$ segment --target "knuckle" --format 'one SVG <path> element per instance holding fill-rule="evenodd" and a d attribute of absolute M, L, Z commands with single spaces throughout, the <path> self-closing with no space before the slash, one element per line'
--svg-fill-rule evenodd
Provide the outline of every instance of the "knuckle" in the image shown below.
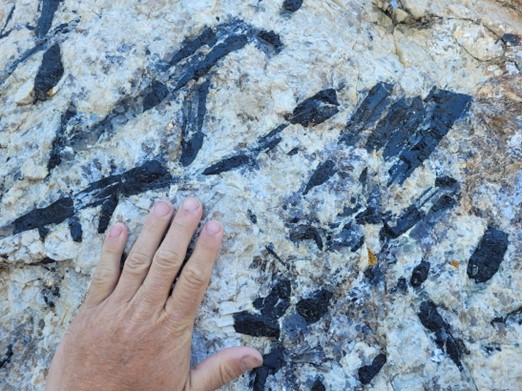
<path fill-rule="evenodd" d="M 220 381 L 223 385 L 224 384 L 228 383 L 236 377 L 234 370 L 229 366 L 225 364 L 223 364 L 219 366 L 219 375 Z"/>
<path fill-rule="evenodd" d="M 110 257 L 121 256 L 121 253 L 120 248 L 112 245 L 106 245 L 103 250 L 106 255 Z"/>
<path fill-rule="evenodd" d="M 156 255 L 156 259 L 155 260 L 159 266 L 163 267 L 167 267 L 169 268 L 173 266 L 179 265 L 182 261 L 184 257 L 182 253 L 177 250 L 172 248 L 165 247 L 160 249 Z"/>
<path fill-rule="evenodd" d="M 166 328 L 167 326 L 168 331 L 176 336 L 181 336 L 188 332 L 191 332 L 192 323 L 186 321 L 183 317 L 179 316 L 176 312 L 174 312 L 168 315 L 168 321 L 164 323 Z"/>
<path fill-rule="evenodd" d="M 207 277 L 203 270 L 193 267 L 186 267 L 183 273 L 185 280 L 187 284 L 190 288 L 198 289 L 206 283 Z"/>
<path fill-rule="evenodd" d="M 212 255 L 218 251 L 219 247 L 219 243 L 216 242 L 215 238 L 210 238 L 206 236 L 202 236 L 199 240 L 198 242 L 198 246 L 203 254 L 206 256 L 208 256 Z"/>
<path fill-rule="evenodd" d="M 189 228 L 189 224 L 183 219 L 179 218 L 175 218 L 172 222 L 171 225 L 171 229 L 175 231 L 173 232 L 184 232 Z"/>
<path fill-rule="evenodd" d="M 115 276 L 115 271 L 105 266 L 99 266 L 96 270 L 93 276 L 93 284 L 105 283 L 105 282 L 113 280 Z"/>
<path fill-rule="evenodd" d="M 144 272 L 144 270 L 148 268 L 150 264 L 150 257 L 143 253 L 139 252 L 132 252 L 129 256 L 125 263 L 125 269 L 132 274 L 140 274 Z"/>

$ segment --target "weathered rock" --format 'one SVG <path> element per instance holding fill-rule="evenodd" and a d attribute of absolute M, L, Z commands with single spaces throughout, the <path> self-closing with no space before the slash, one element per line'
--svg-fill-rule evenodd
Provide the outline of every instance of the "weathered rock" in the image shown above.
<path fill-rule="evenodd" d="M 19 1 L 6 0 L 0 7 L 0 298 L 0 389 L 43 390 L 46 370 L 56 346 L 83 299 L 108 226 L 122 220 L 130 230 L 128 250 L 154 200 L 198 195 L 205 206 L 205 219 L 221 219 L 228 234 L 196 323 L 193 363 L 205 358 L 218 347 L 245 344 L 259 348 L 265 357 L 264 367 L 235 381 L 228 389 L 359 389 L 363 383 L 374 389 L 496 389 L 500 378 L 505 389 L 520 389 L 522 277 L 521 200 L 522 18 L 519 0 L 456 2 L 452 0 L 245 1 L 208 3 L 202 0 L 105 2 Z"/>

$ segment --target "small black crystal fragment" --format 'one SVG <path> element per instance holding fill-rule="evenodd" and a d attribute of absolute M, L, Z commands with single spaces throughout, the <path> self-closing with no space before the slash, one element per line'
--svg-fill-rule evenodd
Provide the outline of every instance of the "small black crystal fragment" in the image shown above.
<path fill-rule="evenodd" d="M 250 40 L 248 35 L 241 34 L 243 35 L 233 35 L 227 38 L 222 42 L 214 46 L 210 52 L 203 58 L 190 66 L 179 79 L 174 90 L 176 91 L 182 88 L 191 80 L 197 80 L 208 74 L 213 67 L 223 58 L 229 54 L 242 48 L 247 45 Z"/>
<path fill-rule="evenodd" d="M 295 12 L 300 9 L 303 3 L 303 0 L 285 0 L 283 4 L 283 8 L 285 11 L 292 12 L 292 13 Z"/>
<path fill-rule="evenodd" d="M 321 250 L 323 249 L 323 241 L 320 233 L 318 229 L 312 226 L 308 225 L 300 225 L 293 229 L 290 235 L 290 240 L 294 242 L 302 241 L 307 240 L 314 240 L 318 248 Z"/>
<path fill-rule="evenodd" d="M 254 224 L 257 224 L 257 217 L 249 208 L 247 211 L 249 220 Z"/>
<path fill-rule="evenodd" d="M 143 112 L 147 111 L 155 107 L 161 103 L 165 99 L 169 93 L 167 86 L 160 82 L 155 79 L 148 88 L 144 91 L 143 102 Z"/>
<path fill-rule="evenodd" d="M 318 166 L 312 175 L 305 189 L 303 194 L 306 195 L 311 189 L 324 183 L 334 175 L 337 171 L 335 167 L 335 163 L 331 160 L 328 160 L 318 165 Z"/>
<path fill-rule="evenodd" d="M 110 223 L 113 214 L 118 204 L 118 198 L 117 194 L 113 194 L 102 204 L 99 218 L 98 229 L 98 233 L 101 234 L 105 233 Z"/>
<path fill-rule="evenodd" d="M 447 176 L 443 176 L 441 177 L 437 177 L 435 181 L 435 186 L 441 188 L 449 189 L 450 190 L 454 190 L 458 185 L 458 184 L 457 180 L 451 177 Z"/>
<path fill-rule="evenodd" d="M 40 238 L 40 239 L 42 242 L 45 241 L 46 238 L 50 231 L 48 228 L 44 227 L 39 227 L 38 230 Z"/>
<path fill-rule="evenodd" d="M 332 250 L 336 250 L 342 247 L 348 247 L 353 252 L 354 252 L 360 249 L 364 243 L 364 234 L 361 226 L 357 224 L 353 221 L 351 221 L 343 226 L 341 230 L 333 239 L 331 246 Z"/>
<path fill-rule="evenodd" d="M 256 153 L 262 152 L 267 152 L 271 150 L 277 146 L 282 140 L 280 133 L 289 125 L 284 124 L 277 127 L 271 131 L 266 135 L 262 137 L 257 141 L 257 145 L 253 148 L 253 152 Z"/>
<path fill-rule="evenodd" d="M 444 194 L 434 202 L 427 215 L 429 218 L 433 219 L 434 216 L 438 216 L 440 213 L 452 208 L 458 205 L 458 201 L 453 197 L 448 194 Z"/>
<path fill-rule="evenodd" d="M 492 227 L 488 227 L 471 257 L 468 263 L 467 272 L 468 276 L 473 279 L 478 283 L 485 282 L 492 278 L 497 272 L 503 259 L 508 247 L 508 235 L 505 233 Z"/>
<path fill-rule="evenodd" d="M 290 304 L 291 285 L 289 280 L 284 279 L 277 282 L 267 297 L 263 298 L 259 298 L 254 301 L 253 304 L 256 309 L 260 310 L 261 314 L 272 319 L 277 319 L 284 315 Z"/>
<path fill-rule="evenodd" d="M 323 383 L 320 378 L 316 378 L 311 388 L 311 391 L 326 391 L 326 389 Z"/>
<path fill-rule="evenodd" d="M 7 350 L 3 357 L 0 361 L 0 369 L 2 368 L 11 361 L 13 354 L 14 356 L 13 348 L 13 344 L 9 344 L 7 347 Z"/>
<path fill-rule="evenodd" d="M 278 372 L 283 366 L 285 362 L 285 357 L 283 347 L 277 346 L 272 349 L 270 353 L 263 355 L 263 364 L 261 367 L 257 368 L 252 371 L 252 375 L 254 378 L 251 384 L 253 391 L 261 391 L 265 390 L 266 381 L 269 375 L 272 375 Z"/>
<path fill-rule="evenodd" d="M 275 248 L 273 243 L 269 243 L 269 244 L 265 246 L 265 248 L 269 254 L 270 254 L 275 258 L 281 263 L 284 264 L 284 262 L 278 254 L 276 253 Z"/>
<path fill-rule="evenodd" d="M 410 279 L 410 284 L 414 287 L 418 287 L 427 279 L 430 268 L 430 263 L 425 261 L 421 261 L 421 263 L 414 268 Z"/>
<path fill-rule="evenodd" d="M 341 137 L 340 142 L 352 145 L 356 143 L 359 138 L 359 134 L 365 129 L 368 128 L 376 122 L 382 115 L 388 107 L 390 103 L 390 96 L 395 85 L 381 82 L 372 87 L 363 101 L 347 123 L 346 128 Z"/>
<path fill-rule="evenodd" d="M 407 292 L 408 288 L 407 286 L 407 282 L 406 278 L 402 277 L 400 278 L 399 278 L 397 283 L 395 287 L 392 289 L 392 293 L 400 292 L 404 293 Z"/>
<path fill-rule="evenodd" d="M 244 154 L 240 154 L 227 158 L 223 159 L 222 161 L 218 162 L 207 168 L 203 171 L 203 175 L 215 175 L 233 170 L 242 166 L 254 164 L 254 159 L 250 156 Z"/>
<path fill-rule="evenodd" d="M 46 285 L 41 291 L 44 301 L 50 308 L 55 308 L 55 301 L 56 299 L 61 297 L 60 293 L 60 289 L 59 286 L 47 287 Z"/>
<path fill-rule="evenodd" d="M 512 46 L 517 46 L 521 45 L 522 41 L 522 37 L 518 35 L 510 33 L 505 33 L 501 38 L 502 42 L 507 45 Z"/>
<path fill-rule="evenodd" d="M 61 153 L 63 149 L 67 142 L 65 134 L 67 124 L 77 113 L 76 109 L 72 104 L 61 117 L 61 121 L 60 126 L 54 139 L 52 145 L 50 155 L 47 166 L 49 172 L 60 164 L 62 160 Z"/>
<path fill-rule="evenodd" d="M 418 316 L 424 327 L 435 334 L 435 341 L 438 347 L 449 355 L 452 360 L 461 371 L 463 368 L 461 358 L 466 351 L 465 347 L 462 341 L 453 337 L 450 326 L 437 311 L 437 306 L 430 300 L 422 302 Z"/>
<path fill-rule="evenodd" d="M 190 165 L 195 159 L 200 150 L 203 145 L 205 135 L 201 132 L 196 132 L 188 139 L 182 141 L 182 152 L 180 158 L 180 163 L 185 167 Z"/>
<path fill-rule="evenodd" d="M 194 38 L 186 40 L 182 43 L 181 47 L 178 52 L 176 52 L 168 64 L 168 67 L 171 67 L 177 64 L 184 59 L 188 57 L 193 55 L 198 49 L 205 45 L 212 46 L 216 43 L 217 39 L 215 32 L 210 28 L 205 28 L 201 34 Z"/>
<path fill-rule="evenodd" d="M 378 285 L 385 281 L 385 273 L 381 265 L 379 264 L 378 264 L 374 266 L 370 266 L 364 271 L 364 275 L 372 285 Z"/>
<path fill-rule="evenodd" d="M 303 299 L 298 302 L 296 306 L 297 312 L 306 320 L 308 324 L 312 324 L 318 321 L 327 313 L 331 298 L 333 297 L 333 293 L 324 289 L 320 289 L 322 290 L 315 291 L 309 298 Z"/>
<path fill-rule="evenodd" d="M 381 353 L 374 358 L 371 365 L 367 365 L 359 368 L 358 372 L 358 376 L 361 383 L 365 385 L 369 384 L 375 376 L 379 373 L 381 369 L 387 361 L 386 355 Z"/>
<path fill-rule="evenodd" d="M 515 324 L 522 325 L 522 307 L 510 312 L 506 317 L 505 319 L 505 323 L 509 325 L 511 323 Z"/>
<path fill-rule="evenodd" d="M 234 328 L 236 332 L 257 337 L 264 337 L 279 338 L 280 333 L 280 329 L 278 321 L 269 317 L 257 314 L 251 313 L 247 311 L 244 311 L 234 314 Z"/>
<path fill-rule="evenodd" d="M 368 178 L 368 167 L 365 167 L 363 171 L 361 173 L 359 177 L 359 182 L 364 186 L 366 185 Z"/>
<path fill-rule="evenodd" d="M 381 239 L 388 238 L 394 239 L 398 237 L 409 230 L 422 219 L 426 215 L 418 209 L 416 205 L 411 205 L 405 209 L 393 227 L 389 222 L 386 222 L 380 233 Z"/>
<path fill-rule="evenodd" d="M 325 89 L 300 103 L 294 110 L 292 115 L 290 116 L 289 121 L 293 124 L 300 124 L 306 127 L 310 125 L 313 126 L 317 125 L 325 121 L 339 112 L 338 108 L 339 104 L 337 100 L 337 95 L 335 89 Z"/>
<path fill-rule="evenodd" d="M 257 35 L 261 42 L 270 45 L 276 53 L 279 53 L 283 47 L 283 44 L 281 40 L 279 35 L 273 31 L 271 31 L 261 30 Z"/>
<path fill-rule="evenodd" d="M 72 238 L 74 242 L 82 242 L 83 232 L 82 227 L 78 218 L 77 217 L 73 217 L 69 219 L 69 227 L 71 235 Z"/>
<path fill-rule="evenodd" d="M 57 43 L 48 49 L 44 55 L 42 62 L 36 76 L 34 84 L 35 101 L 44 101 L 49 99 L 49 92 L 58 84 L 64 73 L 64 68 L 62 63 L 60 46 Z"/>
<path fill-rule="evenodd" d="M 379 191 L 372 191 L 368 198 L 367 204 L 367 208 L 362 212 L 357 215 L 355 219 L 357 223 L 362 225 L 366 223 L 367 224 L 380 224 L 383 218 L 381 202 L 381 196 Z"/>
<path fill-rule="evenodd" d="M 185 167 L 189 166 L 196 158 L 203 145 L 205 135 L 203 132 L 203 125 L 207 110 L 206 105 L 207 98 L 210 86 L 210 78 L 202 83 L 190 94 L 186 97 L 182 110 L 183 116 L 181 150 L 180 163 Z"/>

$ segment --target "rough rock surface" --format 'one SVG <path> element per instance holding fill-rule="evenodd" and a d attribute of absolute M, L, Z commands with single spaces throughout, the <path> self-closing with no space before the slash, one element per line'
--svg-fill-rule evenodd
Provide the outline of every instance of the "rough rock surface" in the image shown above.
<path fill-rule="evenodd" d="M 518 0 L 409 0 L 239 1 L 5 0 L 0 4 L 0 371 L 0 390 L 43 389 L 46 371 L 57 343 L 82 301 L 108 224 L 119 219 L 135 234 L 153 200 L 167 196 L 176 201 L 189 194 L 199 195 L 206 207 L 205 220 L 214 217 L 223 220 L 228 235 L 198 319 L 194 342 L 194 363 L 221 348 L 245 342 L 262 350 L 266 365 L 229 386 L 229 390 L 350 390 L 522 390 L 522 119 L 522 2 Z"/>

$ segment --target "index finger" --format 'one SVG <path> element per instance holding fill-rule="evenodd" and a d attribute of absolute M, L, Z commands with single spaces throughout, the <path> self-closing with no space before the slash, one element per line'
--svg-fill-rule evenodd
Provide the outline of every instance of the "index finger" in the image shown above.
<path fill-rule="evenodd" d="M 166 311 L 169 316 L 177 321 L 181 321 L 187 325 L 192 325 L 209 282 L 213 267 L 222 242 L 224 230 L 222 224 L 216 221 L 209 221 L 202 230 L 195 247 L 194 252 L 186 264 L 166 304 Z"/>

